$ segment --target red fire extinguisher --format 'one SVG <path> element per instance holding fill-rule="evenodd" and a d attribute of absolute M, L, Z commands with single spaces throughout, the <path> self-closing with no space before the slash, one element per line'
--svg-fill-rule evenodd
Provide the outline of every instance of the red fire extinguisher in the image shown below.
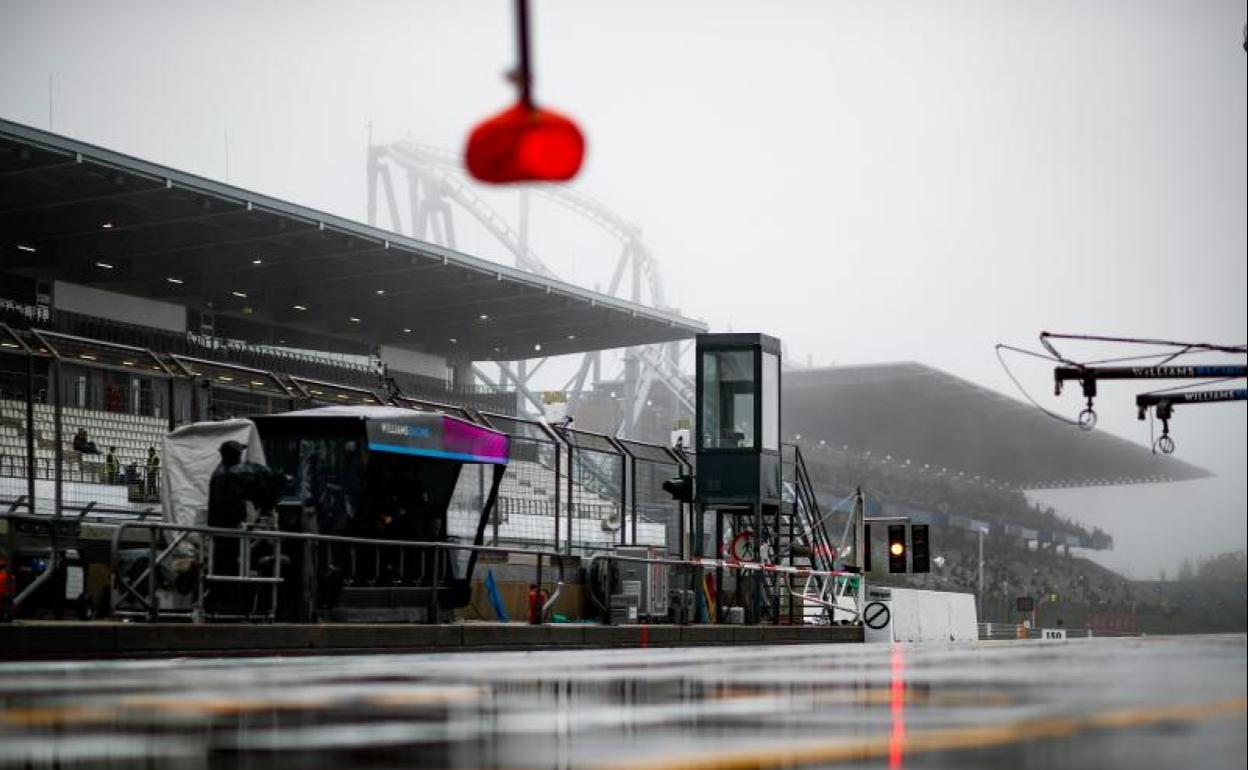
<path fill-rule="evenodd" d="M 528 624 L 542 624 L 543 607 L 549 598 L 547 591 L 539 587 L 535 584 L 530 584 L 528 598 Z"/>

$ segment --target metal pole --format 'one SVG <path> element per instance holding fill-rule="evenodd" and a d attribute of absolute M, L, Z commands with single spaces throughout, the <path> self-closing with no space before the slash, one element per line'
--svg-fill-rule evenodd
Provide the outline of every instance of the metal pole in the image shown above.
<path fill-rule="evenodd" d="M 623 461 L 628 464 L 630 469 L 628 477 L 630 482 L 629 498 L 631 503 L 631 545 L 637 545 L 637 527 L 638 523 L 637 502 L 637 462 L 636 458 L 625 455 L 621 455 Z"/>
<path fill-rule="evenodd" d="M 977 614 L 982 612 L 982 598 L 984 587 L 984 554 L 983 550 L 984 544 L 984 533 L 982 529 L 978 529 L 978 568 L 977 591 L 976 597 L 977 601 Z"/>
<path fill-rule="evenodd" d="M 556 476 L 554 506 L 554 550 L 559 551 L 560 534 L 559 532 L 560 518 L 560 501 L 561 497 L 560 492 L 561 466 L 561 449 L 558 443 L 554 443 L 555 455 L 555 468 Z M 570 552 L 570 532 L 567 544 Z"/>
<path fill-rule="evenodd" d="M 54 475 L 54 506 L 53 515 L 59 517 L 62 511 L 63 497 L 63 430 L 61 400 L 61 365 L 59 359 L 54 358 L 51 367 L 53 387 L 50 388 L 50 396 L 53 400 L 54 444 L 54 458 L 55 462 Z"/>
<path fill-rule="evenodd" d="M 757 624 L 761 622 L 762 597 L 763 589 L 763 574 L 761 570 L 752 575 L 753 586 L 749 624 Z M 753 521 L 755 544 L 755 559 L 762 562 L 763 527 L 764 515 L 761 502 L 755 501 L 753 505 L 754 523 Z M 744 572 L 738 574 L 744 577 Z"/>
<path fill-rule="evenodd" d="M 159 615 L 157 588 L 157 530 L 153 527 L 148 528 L 149 545 L 148 584 L 148 603 L 147 614 L 149 622 L 157 622 Z"/>
<path fill-rule="evenodd" d="M 543 613 L 542 607 L 544 603 L 541 598 L 542 586 L 543 558 L 541 552 L 536 555 L 536 571 L 535 580 L 537 596 L 537 611 L 534 616 L 532 623 L 536 625 L 540 625 L 544 622 L 542 617 Z M 609 597 L 608 599 L 608 610 L 609 608 Z"/>
<path fill-rule="evenodd" d="M 34 426 L 35 420 L 34 397 L 34 351 L 27 351 L 26 370 L 26 462 L 27 492 L 29 503 L 29 511 L 33 516 L 36 512 L 36 474 L 35 431 Z"/>
<path fill-rule="evenodd" d="M 719 617 L 722 613 L 723 597 L 723 566 L 716 566 L 715 606 L 714 615 L 711 619 L 711 623 L 719 623 Z M 715 514 L 716 518 L 716 531 L 715 558 L 721 561 L 725 558 L 723 541 L 724 537 L 723 524 L 724 512 L 716 508 Z"/>
<path fill-rule="evenodd" d="M 569 552 L 571 554 L 573 535 L 573 521 L 575 517 L 575 507 L 573 487 L 574 463 L 574 451 L 573 446 L 569 443 L 567 451 L 568 459 L 567 488 L 567 511 L 568 525 L 567 536 Z"/>
<path fill-rule="evenodd" d="M 520 101 L 526 107 L 532 107 L 531 83 L 532 75 L 529 39 L 529 15 L 528 0 L 516 0 L 516 23 L 518 58 L 517 76 L 520 93 Z"/>
<path fill-rule="evenodd" d="M 177 426 L 175 410 L 176 392 L 176 383 L 173 377 L 168 377 L 167 395 L 168 401 L 166 405 L 168 429 L 171 433 Z"/>
<path fill-rule="evenodd" d="M 439 586 L 441 575 L 441 549 L 433 549 L 433 578 L 432 582 L 433 598 L 431 611 L 429 613 L 428 624 L 438 624 L 440 617 L 440 593 Z"/>

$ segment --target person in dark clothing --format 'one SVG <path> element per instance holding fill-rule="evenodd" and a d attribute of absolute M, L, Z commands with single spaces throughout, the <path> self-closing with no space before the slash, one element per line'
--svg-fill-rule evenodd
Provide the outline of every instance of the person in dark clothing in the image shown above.
<path fill-rule="evenodd" d="M 231 529 L 237 529 L 246 519 L 246 501 L 239 492 L 238 483 L 230 477 L 230 470 L 241 464 L 244 447 L 237 441 L 225 441 L 220 446 L 221 463 L 210 478 L 207 526 Z M 213 573 L 219 575 L 237 575 L 239 571 L 239 541 L 231 537 L 216 537 L 214 541 L 214 558 L 212 568 Z"/>
<path fill-rule="evenodd" d="M 154 495 L 159 489 L 160 459 L 154 446 L 149 446 L 147 453 L 145 477 L 148 495 Z"/>
<path fill-rule="evenodd" d="M 88 433 L 85 427 L 80 427 L 73 437 L 72 448 L 82 454 L 100 454 L 100 450 L 94 442 L 89 439 Z"/>
<path fill-rule="evenodd" d="M 226 441 L 219 448 L 222 460 L 210 479 L 208 506 L 208 526 L 238 530 L 248 519 L 247 503 L 251 502 L 259 513 L 273 510 L 280 492 L 280 477 L 265 465 L 243 462 L 242 457 L 246 447 L 235 441 Z M 238 539 L 221 537 L 214 540 L 215 561 L 214 572 L 221 575 L 238 575 L 239 569 Z"/>
<path fill-rule="evenodd" d="M 117 457 L 115 446 L 110 446 L 104 462 L 106 483 L 111 484 L 115 484 L 119 483 L 120 477 L 120 463 Z"/>
<path fill-rule="evenodd" d="M 243 462 L 242 457 L 246 448 L 238 441 L 226 441 L 219 448 L 221 463 L 210 478 L 208 506 L 208 526 L 236 530 L 248 523 L 248 502 L 253 505 L 257 513 L 267 513 L 275 507 L 280 491 L 281 477 L 265 465 Z M 234 612 L 250 612 L 258 598 L 246 584 L 219 583 L 213 586 L 210 604 L 215 611 Z M 241 539 L 219 535 L 213 539 L 213 560 L 211 574 L 219 576 L 246 577 L 251 575 L 241 575 Z M 252 550 L 253 567 L 264 568 L 263 544 L 259 551 Z"/>

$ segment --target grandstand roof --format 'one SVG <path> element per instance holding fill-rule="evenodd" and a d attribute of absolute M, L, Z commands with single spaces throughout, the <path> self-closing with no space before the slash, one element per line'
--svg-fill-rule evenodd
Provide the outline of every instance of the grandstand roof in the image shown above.
<path fill-rule="evenodd" d="M 683 339 L 707 329 L 704 323 L 629 302 L 338 217 L 0 119 L 0 254 L 7 269 L 38 277 L 62 279 L 312 333 L 480 360 L 531 358 Z"/>
<path fill-rule="evenodd" d="M 929 472 L 947 472 L 1022 489 L 1035 489 L 1175 481 L 1209 477 L 1210 472 L 1169 456 L 1155 455 L 1148 449 L 1103 431 L 1084 432 L 1048 417 L 1034 407 L 921 363 L 897 363 L 785 371 L 783 399 L 785 434 L 802 434 L 803 445 L 824 440 L 828 446 L 881 456 L 891 455 L 895 463 L 910 461 L 912 467 L 932 466 Z"/>

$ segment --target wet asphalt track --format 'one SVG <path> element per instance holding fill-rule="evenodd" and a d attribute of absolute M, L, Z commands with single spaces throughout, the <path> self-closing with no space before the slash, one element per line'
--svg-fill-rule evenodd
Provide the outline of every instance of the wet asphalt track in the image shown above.
<path fill-rule="evenodd" d="M 984 643 L 921 648 L 854 645 L 582 650 L 570 651 L 0 664 L 0 767 L 151 767 L 338 768 L 359 767 L 638 768 L 904 767 L 913 768 L 1245 768 L 1246 636 L 1231 636 Z"/>

